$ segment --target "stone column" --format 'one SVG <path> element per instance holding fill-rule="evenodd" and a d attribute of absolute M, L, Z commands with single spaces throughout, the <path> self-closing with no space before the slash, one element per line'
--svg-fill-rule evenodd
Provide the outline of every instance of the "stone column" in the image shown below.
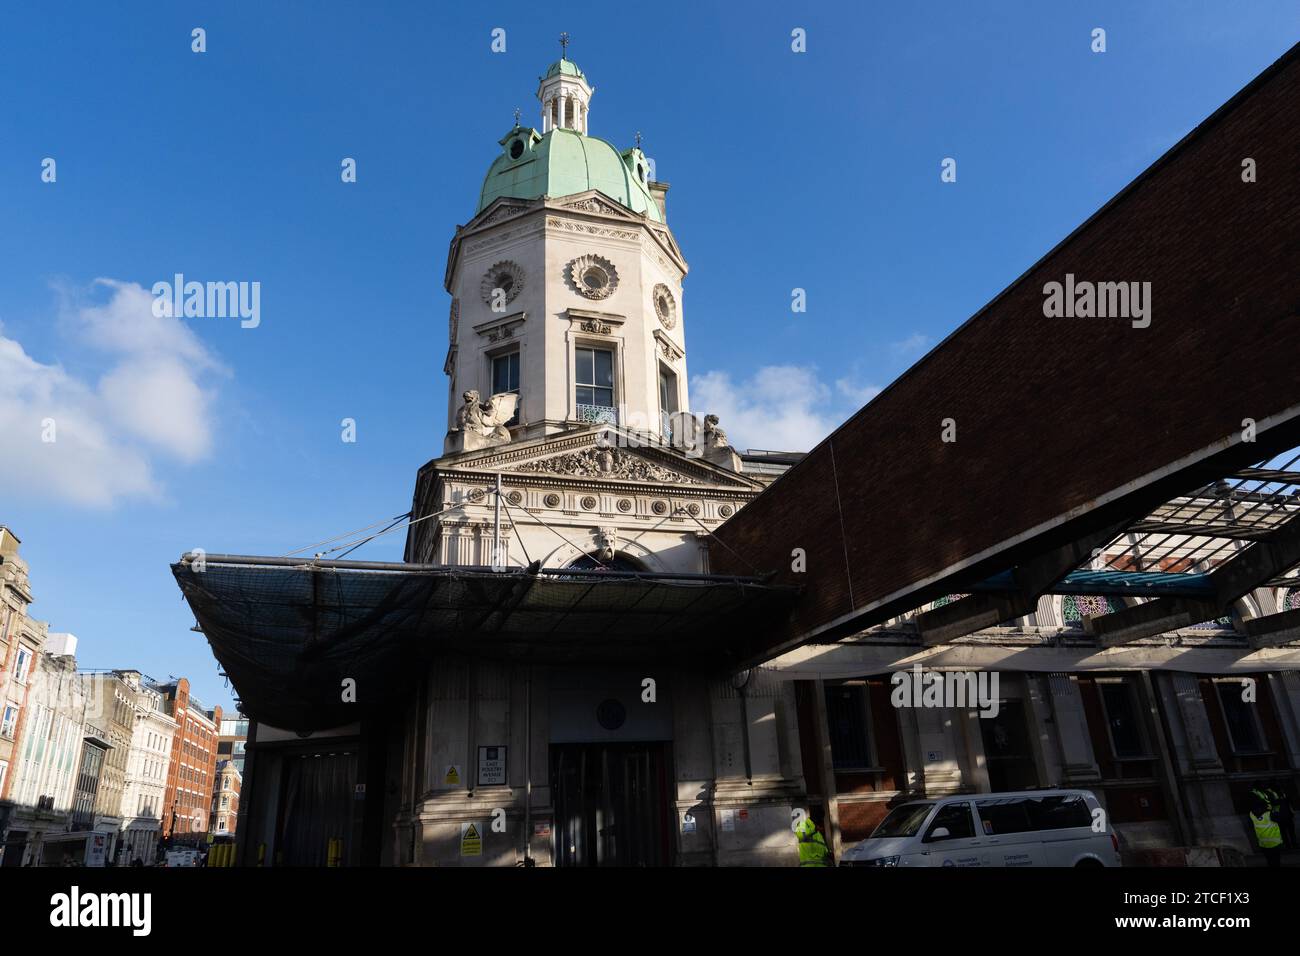
<path fill-rule="evenodd" d="M 966 759 L 962 769 L 963 779 L 974 792 L 990 792 L 992 789 L 989 777 L 987 762 L 980 723 L 981 719 L 978 709 L 968 709 L 958 712 L 961 731 L 966 750 Z"/>
<path fill-rule="evenodd" d="M 1096 760 L 1086 716 L 1077 683 L 1068 673 L 1055 673 L 1048 676 L 1048 689 L 1056 734 L 1056 742 L 1060 752 L 1061 786 L 1082 785 L 1100 780 L 1100 771 Z"/>
<path fill-rule="evenodd" d="M 795 743 L 782 738 L 785 706 L 792 706 L 793 688 L 760 668 L 752 669 L 743 695 L 727 678 L 709 682 L 709 707 L 712 719 L 715 786 L 713 827 L 717 837 L 715 856 L 719 865 L 793 865 L 797 860 L 797 843 L 791 827 L 792 811 L 797 802 L 802 805 L 802 778 L 797 783 L 784 777 L 784 769 L 794 765 L 789 750 Z M 750 773 L 746 777 L 746 755 Z"/>
<path fill-rule="evenodd" d="M 1180 762 L 1185 773 L 1222 773 L 1224 769 L 1220 760 L 1197 677 L 1193 674 L 1176 672 L 1170 675 L 1170 684 L 1180 718 L 1183 735 L 1183 752 L 1179 754 Z"/>
<path fill-rule="evenodd" d="M 826 709 L 825 684 L 823 680 L 819 679 L 813 681 L 814 729 L 819 766 L 805 768 L 806 778 L 816 775 L 824 797 L 826 811 L 824 836 L 830 845 L 835 861 L 841 859 L 842 841 L 839 820 L 839 808 Z"/>
<path fill-rule="evenodd" d="M 1288 763 L 1293 769 L 1300 768 L 1300 671 L 1271 672 L 1267 677 L 1274 700 L 1279 723 L 1283 733 L 1287 749 Z"/>
<path fill-rule="evenodd" d="M 1242 817 L 1238 816 L 1233 806 L 1224 768 L 1219 756 L 1196 674 L 1176 672 L 1168 675 L 1156 675 L 1155 687 L 1159 688 L 1170 727 L 1171 744 L 1175 752 L 1188 821 L 1187 839 L 1193 846 L 1231 845 L 1246 852 L 1254 851 Z"/>

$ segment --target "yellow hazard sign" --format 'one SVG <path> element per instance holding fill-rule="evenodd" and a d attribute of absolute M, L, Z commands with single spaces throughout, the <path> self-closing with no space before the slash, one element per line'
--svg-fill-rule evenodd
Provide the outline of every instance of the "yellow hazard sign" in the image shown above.
<path fill-rule="evenodd" d="M 455 765 L 449 765 L 444 775 L 444 785 L 453 786 L 459 786 L 461 781 L 460 770 L 459 766 Z"/>
<path fill-rule="evenodd" d="M 482 843 L 479 826 L 473 822 L 461 824 L 461 835 L 460 856 L 465 857 L 477 857 L 482 855 Z"/>

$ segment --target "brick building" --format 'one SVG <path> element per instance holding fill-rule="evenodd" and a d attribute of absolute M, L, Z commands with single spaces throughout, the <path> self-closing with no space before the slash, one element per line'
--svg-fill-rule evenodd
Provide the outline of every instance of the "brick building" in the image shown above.
<path fill-rule="evenodd" d="M 163 808 L 162 837 L 164 841 L 195 845 L 205 842 L 216 774 L 218 733 L 221 717 L 221 707 L 207 713 L 200 702 L 191 696 L 187 679 L 182 678 L 157 687 L 162 695 L 166 712 L 178 725 L 173 738 Z"/>
<path fill-rule="evenodd" d="M 32 679 L 47 636 L 47 623 L 32 619 L 27 612 L 34 598 L 29 585 L 28 565 L 19 555 L 20 539 L 6 526 L 0 524 L 0 854 L 7 841 L 10 824 L 16 805 L 11 796 L 23 732 L 27 726 Z"/>
<path fill-rule="evenodd" d="M 26 719 L 31 677 L 47 636 L 47 625 L 28 616 L 28 608 L 33 601 L 27 564 L 19 555 L 20 540 L 8 527 L 0 525 L 0 803 L 8 798 L 12 785 L 11 776 Z"/>

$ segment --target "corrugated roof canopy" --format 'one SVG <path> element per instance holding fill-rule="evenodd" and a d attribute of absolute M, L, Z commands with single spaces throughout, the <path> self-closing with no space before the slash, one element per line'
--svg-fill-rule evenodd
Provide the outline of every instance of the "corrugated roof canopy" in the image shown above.
<path fill-rule="evenodd" d="M 773 628 L 786 616 L 795 589 L 767 586 L 756 578 L 513 568 L 502 571 L 346 561 L 312 563 L 289 559 L 207 555 L 202 571 L 187 556 L 171 568 L 201 627 L 250 718 L 302 732 L 354 721 L 377 705 L 389 704 L 437 651 L 462 652 L 542 663 L 635 661 L 722 672 L 736 659 L 730 648 L 739 635 Z M 356 703 L 342 702 L 343 680 L 356 680 Z"/>

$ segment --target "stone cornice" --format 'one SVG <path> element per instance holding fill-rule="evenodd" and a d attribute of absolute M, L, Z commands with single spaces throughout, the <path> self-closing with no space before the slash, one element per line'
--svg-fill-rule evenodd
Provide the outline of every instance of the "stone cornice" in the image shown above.
<path fill-rule="evenodd" d="M 475 238 L 495 233 L 504 225 L 512 227 L 499 236 L 493 235 L 493 246 L 522 236 L 515 227 L 533 220 L 538 212 L 548 213 L 546 225 L 553 227 L 562 222 L 567 224 L 558 227 L 576 231 L 607 230 L 616 224 L 637 232 L 624 238 L 635 238 L 644 245 L 649 242 L 664 268 L 677 271 L 679 283 L 689 269 L 668 226 L 631 212 L 596 189 L 556 199 L 545 197 L 529 200 L 500 197 L 467 224 L 458 227 L 450 245 L 443 286 L 448 293 L 452 293 L 452 278 L 464 244 Z M 469 251 L 478 251 L 485 246 L 474 245 Z"/>
<path fill-rule="evenodd" d="M 527 312 L 521 311 L 507 315 L 493 318 L 473 326 L 473 330 L 477 335 L 487 337 L 492 343 L 504 338 L 512 338 L 516 327 L 522 324 L 527 318 Z"/>

